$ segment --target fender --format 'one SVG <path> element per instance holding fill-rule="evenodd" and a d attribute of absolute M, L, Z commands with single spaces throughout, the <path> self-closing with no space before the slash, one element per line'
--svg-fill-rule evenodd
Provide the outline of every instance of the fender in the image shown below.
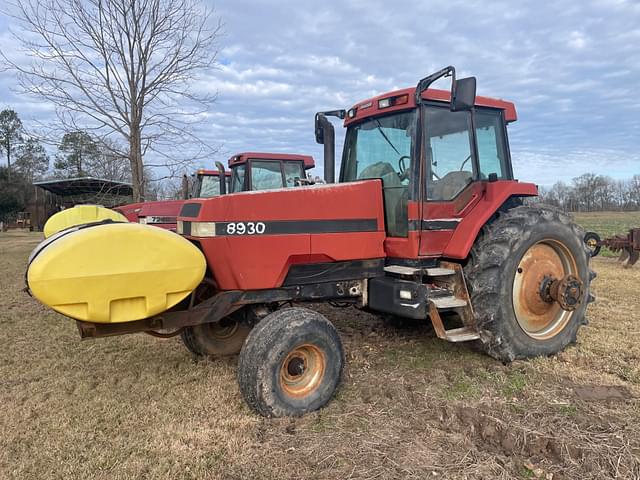
<path fill-rule="evenodd" d="M 459 224 L 443 252 L 444 257 L 455 259 L 466 259 L 481 229 L 508 199 L 512 197 L 530 197 L 538 195 L 537 185 L 530 183 L 521 183 L 515 180 L 511 181 L 485 182 L 484 194 L 478 202 Z"/>

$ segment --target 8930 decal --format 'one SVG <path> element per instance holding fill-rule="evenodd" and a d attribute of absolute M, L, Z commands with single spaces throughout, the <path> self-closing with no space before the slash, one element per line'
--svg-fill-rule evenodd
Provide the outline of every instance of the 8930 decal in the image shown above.
<path fill-rule="evenodd" d="M 248 235 L 265 234 L 266 226 L 264 222 L 230 222 L 219 226 L 221 226 L 223 230 L 220 234 L 225 235 Z"/>

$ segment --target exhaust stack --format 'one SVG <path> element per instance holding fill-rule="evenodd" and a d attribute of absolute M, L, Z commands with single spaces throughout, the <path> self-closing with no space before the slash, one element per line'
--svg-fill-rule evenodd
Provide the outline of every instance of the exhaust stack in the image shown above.
<path fill-rule="evenodd" d="M 335 183 L 335 130 L 332 124 L 327 118 L 327 116 L 335 116 L 341 119 L 345 117 L 345 110 L 333 110 L 335 111 L 318 112 L 315 116 L 315 130 L 316 142 L 324 145 L 324 178 L 326 183 Z"/>

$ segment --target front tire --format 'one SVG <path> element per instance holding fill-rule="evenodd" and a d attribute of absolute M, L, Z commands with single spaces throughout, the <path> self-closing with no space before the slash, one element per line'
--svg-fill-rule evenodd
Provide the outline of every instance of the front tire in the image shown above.
<path fill-rule="evenodd" d="M 588 269 L 589 251 L 584 242 L 584 231 L 574 223 L 568 215 L 554 208 L 545 206 L 520 206 L 503 212 L 492 222 L 484 227 L 473 248 L 465 270 L 477 324 L 482 333 L 479 345 L 486 353 L 506 363 L 516 359 L 553 355 L 575 341 L 579 327 L 586 322 L 585 311 L 591 298 L 589 291 L 590 281 L 595 275 Z M 567 289 L 571 305 L 550 299 L 548 287 L 554 279 L 568 278 L 569 274 L 578 279 L 582 289 Z M 571 291 L 575 297 L 571 300 Z"/>
<path fill-rule="evenodd" d="M 332 397 L 340 382 L 344 363 L 344 353 L 339 335 L 334 326 L 319 313 L 303 308 L 291 308 L 276 311 L 268 315 L 251 331 L 240 353 L 238 368 L 238 380 L 241 392 L 248 405 L 258 413 L 266 417 L 299 416 L 323 407 Z"/>

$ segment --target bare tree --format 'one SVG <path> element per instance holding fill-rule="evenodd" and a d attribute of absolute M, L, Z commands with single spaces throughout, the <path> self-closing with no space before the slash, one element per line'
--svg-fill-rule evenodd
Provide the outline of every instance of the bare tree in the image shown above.
<path fill-rule="evenodd" d="M 145 166 L 163 166 L 173 170 L 188 157 L 194 159 L 211 153 L 212 149 L 195 137 L 190 126 L 207 110 L 216 95 L 194 93 L 192 86 L 198 75 L 215 66 L 216 42 L 221 28 L 220 23 L 212 23 L 212 10 L 200 7 L 197 0 L 19 0 L 12 4 L 12 15 L 23 25 L 23 31 L 14 34 L 32 58 L 30 66 L 19 65 L 3 54 L 4 62 L 17 71 L 23 90 L 55 104 L 60 118 L 66 130 L 77 130 L 79 124 L 104 137 L 119 134 L 127 144 L 135 200 L 144 199 Z M 198 146 L 196 150 L 174 156 L 180 145 Z M 151 149 L 159 162 L 143 162 L 143 158 Z"/>
<path fill-rule="evenodd" d="M 131 172 L 129 163 L 121 145 L 110 139 L 105 139 L 97 143 L 97 155 L 91 158 L 87 166 L 87 171 L 92 176 L 100 178 L 123 182 L 131 180 Z M 145 181 L 149 181 L 147 173 L 145 174 Z"/>

